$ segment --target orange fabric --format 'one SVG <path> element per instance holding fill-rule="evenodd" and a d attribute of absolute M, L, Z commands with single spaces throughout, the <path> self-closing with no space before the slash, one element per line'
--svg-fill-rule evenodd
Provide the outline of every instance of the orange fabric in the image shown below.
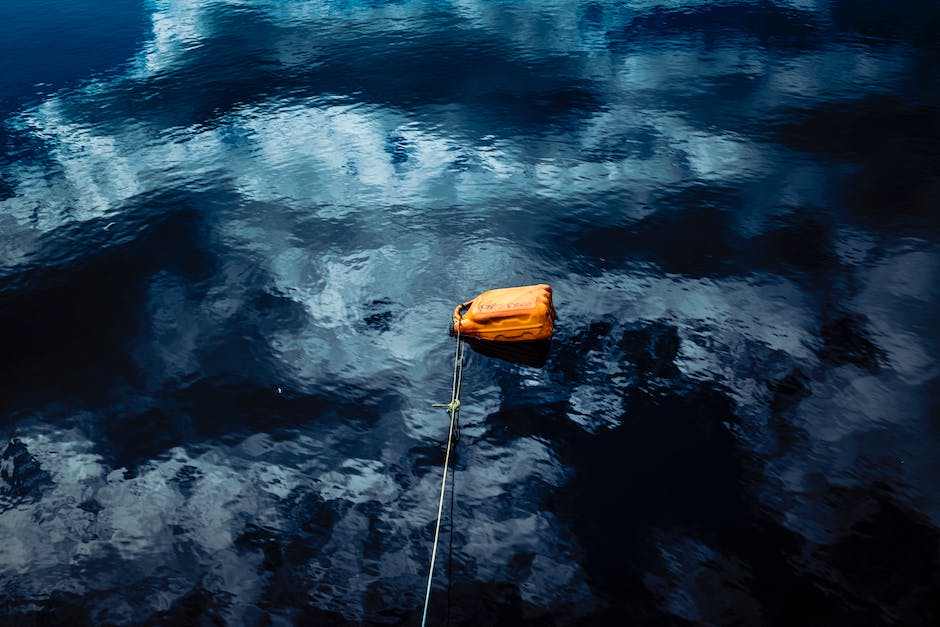
<path fill-rule="evenodd" d="M 556 315 L 552 300 L 552 288 L 545 284 L 497 289 L 484 292 L 472 300 L 458 306 L 454 311 L 453 328 L 455 333 L 459 322 L 461 336 L 498 341 L 526 341 L 547 340 L 551 338 Z"/>

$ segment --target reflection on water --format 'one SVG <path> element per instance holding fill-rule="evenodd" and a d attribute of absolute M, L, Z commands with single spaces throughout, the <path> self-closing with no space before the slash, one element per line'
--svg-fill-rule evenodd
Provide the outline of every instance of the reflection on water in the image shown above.
<path fill-rule="evenodd" d="M 432 620 L 459 624 L 924 623 L 939 619 L 937 398 L 938 206 L 938 9 L 911 1 L 555 2 L 313 2 L 149 0 L 142 15 L 111 13 L 122 36 L 106 48 L 94 45 L 95 10 L 15 3 L 4 49 L 21 52 L 41 24 L 86 32 L 78 50 L 46 33 L 34 63 L 2 66 L 10 81 L 0 94 L 0 309 L 3 430 L 0 563 L 4 616 L 21 621 L 187 623 L 201 618 L 232 623 L 414 623 L 420 611 L 447 428 L 446 415 L 429 405 L 448 396 L 453 343 L 445 331 L 454 304 L 489 287 L 545 282 L 553 285 L 560 320 L 549 352 L 511 359 L 468 351 L 453 506 L 445 511 L 445 550 L 431 604 Z"/>

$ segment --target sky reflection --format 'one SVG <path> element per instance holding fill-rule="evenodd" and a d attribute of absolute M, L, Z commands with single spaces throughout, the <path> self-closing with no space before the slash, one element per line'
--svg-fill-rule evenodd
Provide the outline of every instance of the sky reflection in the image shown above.
<path fill-rule="evenodd" d="M 138 47 L 110 69 L 25 103 L 1 122 L 6 146 L 0 165 L 0 301 L 9 352 L 8 429 L 29 450 L 30 488 L 2 488 L 0 570 L 9 597 L 41 607 L 52 591 L 89 599 L 92 622 L 175 621 L 188 599 L 225 620 L 403 621 L 418 606 L 445 424 L 430 404 L 447 396 L 452 343 L 443 330 L 453 303 L 493 285 L 547 282 L 554 286 L 560 320 L 549 364 L 541 371 L 470 355 L 455 513 L 454 580 L 468 598 L 512 600 L 526 618 L 760 623 L 781 607 L 765 590 L 817 577 L 813 595 L 844 595 L 845 620 L 916 618 L 937 576 L 928 573 L 894 609 L 872 610 L 870 598 L 891 608 L 891 592 L 855 576 L 853 539 L 872 524 L 876 543 L 901 528 L 929 549 L 940 521 L 936 474 L 937 282 L 935 151 L 936 79 L 923 38 L 936 12 L 920 23 L 839 2 L 321 2 L 152 0 Z M 592 476 L 610 477 L 616 524 L 594 521 Z M 637 557 L 627 573 L 605 571 L 619 554 Z M 890 133 L 871 130 L 890 118 Z"/>

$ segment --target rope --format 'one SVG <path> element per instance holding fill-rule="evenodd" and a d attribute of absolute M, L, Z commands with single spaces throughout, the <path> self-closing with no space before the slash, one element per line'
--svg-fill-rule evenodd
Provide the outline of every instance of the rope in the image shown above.
<path fill-rule="evenodd" d="M 445 457 L 436 525 L 426 591 L 426 595 L 421 626 L 425 627 L 435 565 L 446 485 L 447 471 L 453 441 L 459 440 L 459 424 L 457 420 L 460 406 L 459 397 L 462 379 L 462 355 L 460 337 L 460 322 L 459 317 L 457 322 L 456 347 L 451 401 L 447 404 L 434 404 L 433 407 L 445 407 L 450 417 L 450 424 Z"/>
<path fill-rule="evenodd" d="M 455 522 L 454 521 L 455 516 L 456 470 L 451 471 L 451 492 L 450 515 L 449 544 L 448 563 L 447 570 L 448 574 L 447 595 L 447 616 L 446 625 L 449 627 L 451 614 L 452 603 L 451 598 L 451 589 L 453 569 L 453 549 Z M 459 434 L 457 439 L 459 440 Z"/>

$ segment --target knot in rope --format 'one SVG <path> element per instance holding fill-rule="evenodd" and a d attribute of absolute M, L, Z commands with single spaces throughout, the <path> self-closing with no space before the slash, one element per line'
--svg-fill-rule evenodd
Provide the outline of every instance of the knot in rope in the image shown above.
<path fill-rule="evenodd" d="M 460 404 L 460 399 L 454 398 L 451 402 L 446 404 L 438 403 L 432 405 L 432 407 L 441 407 L 446 408 L 448 413 L 452 416 L 459 410 Z"/>

